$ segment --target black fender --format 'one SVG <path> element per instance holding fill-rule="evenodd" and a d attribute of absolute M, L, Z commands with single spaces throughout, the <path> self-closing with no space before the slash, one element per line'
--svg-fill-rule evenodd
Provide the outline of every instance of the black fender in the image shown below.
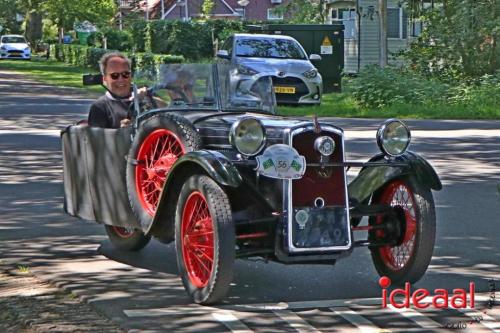
<path fill-rule="evenodd" d="M 355 202 L 360 203 L 366 200 L 377 190 L 390 181 L 401 176 L 408 175 L 416 177 L 417 181 L 432 189 L 437 191 L 442 189 L 442 184 L 436 172 L 429 162 L 419 155 L 410 151 L 406 151 L 403 155 L 393 158 L 387 162 L 387 165 L 370 167 L 366 166 L 362 168 L 357 177 L 352 180 L 348 186 L 348 191 L 349 199 Z M 377 154 L 367 162 L 379 162 L 384 160 L 385 154 Z M 391 162 L 404 163 L 404 166 L 391 166 Z"/>
<path fill-rule="evenodd" d="M 175 219 L 175 207 L 180 190 L 186 179 L 193 174 L 198 173 L 204 173 L 210 177 L 222 187 L 230 187 L 235 188 L 240 186 L 242 182 L 242 178 L 238 170 L 225 155 L 217 151 L 203 150 L 198 150 L 186 154 L 180 157 L 174 164 L 169 172 L 164 184 L 155 215 L 149 227 L 146 232 L 155 234 L 160 233 L 165 240 L 173 239 L 174 231 L 173 227 Z"/>

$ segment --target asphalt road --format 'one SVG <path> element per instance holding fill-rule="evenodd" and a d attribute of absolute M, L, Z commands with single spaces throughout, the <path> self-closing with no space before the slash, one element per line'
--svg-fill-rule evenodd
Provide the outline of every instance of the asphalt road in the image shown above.
<path fill-rule="evenodd" d="M 59 130 L 79 119 L 83 119 L 93 98 L 71 89 L 56 89 L 32 82 L 12 73 L 0 72 L 0 264 L 5 267 L 27 266 L 39 278 L 50 281 L 80 296 L 98 311 L 129 331 L 210 332 L 368 332 L 449 331 L 442 328 L 449 322 L 469 321 L 471 314 L 453 310 L 399 311 L 380 308 L 381 291 L 367 249 L 356 249 L 352 255 L 333 266 L 319 265 L 286 265 L 239 259 L 236 263 L 234 281 L 223 304 L 216 307 L 202 307 L 191 304 L 178 277 L 173 246 L 153 241 L 140 253 L 123 253 L 112 248 L 101 225 L 67 216 L 62 211 L 62 175 Z M 444 183 L 443 191 L 434 192 L 437 215 L 437 240 L 433 258 L 427 274 L 414 287 L 436 289 L 466 288 L 471 281 L 475 282 L 478 299 L 477 309 L 482 310 L 489 295 L 488 279 L 497 279 L 496 290 L 500 284 L 500 121 L 407 121 L 414 134 L 411 149 L 424 155 L 436 168 Z M 379 120 L 336 119 L 337 123 L 346 129 L 348 159 L 365 160 L 378 151 L 374 138 Z M 500 331 L 500 304 L 483 313 L 483 322 L 471 324 L 463 331 L 478 332 Z"/>

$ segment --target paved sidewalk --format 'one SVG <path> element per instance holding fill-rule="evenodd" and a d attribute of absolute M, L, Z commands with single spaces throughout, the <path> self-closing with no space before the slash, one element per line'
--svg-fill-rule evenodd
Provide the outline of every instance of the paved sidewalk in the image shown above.
<path fill-rule="evenodd" d="M 24 332 L 28 333 L 35 332 L 124 332 L 115 324 L 98 313 L 89 305 L 80 301 L 76 295 L 62 290 L 46 282 L 42 282 L 23 267 L 13 270 L 0 266 L 0 332 Z"/>

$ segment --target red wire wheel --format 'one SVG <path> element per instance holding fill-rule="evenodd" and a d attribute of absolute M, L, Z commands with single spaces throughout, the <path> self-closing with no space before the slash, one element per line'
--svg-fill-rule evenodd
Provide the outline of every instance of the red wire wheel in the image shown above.
<path fill-rule="evenodd" d="M 202 145 L 201 137 L 194 126 L 188 119 L 176 114 L 158 114 L 145 119 L 139 124 L 129 151 L 126 173 L 127 192 L 131 208 L 141 230 L 149 230 L 159 206 L 166 207 L 170 204 L 174 207 L 177 201 L 179 189 L 174 189 L 170 195 L 161 195 L 166 182 L 172 174 L 174 165 L 182 155 L 201 149 Z M 167 223 L 174 223 L 175 214 L 171 213 L 167 217 L 170 221 L 161 221 Z"/>
<path fill-rule="evenodd" d="M 179 194 L 175 214 L 175 238 L 177 261 L 180 275 L 184 286 L 193 302 L 203 304 L 212 304 L 224 297 L 232 280 L 235 255 L 235 231 L 229 199 L 223 188 L 207 175 L 194 174 L 185 179 Z"/>
<path fill-rule="evenodd" d="M 388 205 L 399 209 L 397 213 L 399 221 L 391 221 L 385 216 L 370 217 L 369 224 L 375 224 L 392 223 L 392 228 L 386 230 L 382 229 L 371 230 L 368 237 L 372 241 L 393 242 L 394 245 L 370 246 L 373 262 L 379 275 L 389 277 L 394 284 L 401 284 L 405 282 L 415 283 L 424 275 L 431 260 L 434 247 L 436 227 L 435 207 L 433 197 L 430 189 L 412 176 L 390 181 L 372 198 L 372 204 Z"/>
<path fill-rule="evenodd" d="M 415 207 L 415 199 L 412 191 L 406 184 L 401 181 L 395 181 L 386 187 L 381 196 L 380 203 L 399 207 L 403 209 L 406 221 L 405 225 L 403 238 L 401 244 L 396 246 L 384 246 L 379 248 L 382 259 L 387 266 L 394 271 L 398 271 L 404 268 L 408 263 L 413 254 L 415 247 L 416 229 L 417 223 Z M 382 218 L 378 217 L 377 223 L 381 223 Z M 382 234 L 384 231 L 378 231 Z"/>
<path fill-rule="evenodd" d="M 136 189 L 140 203 L 143 208 L 150 216 L 154 216 L 161 192 L 168 173 L 175 162 L 179 157 L 186 153 L 186 149 L 178 137 L 172 131 L 162 128 L 154 131 L 147 136 L 142 143 L 139 149 L 135 174 Z"/>
<path fill-rule="evenodd" d="M 201 192 L 196 191 L 190 194 L 185 204 L 182 216 L 181 238 L 182 246 L 182 254 L 188 276 L 192 284 L 198 288 L 204 288 L 208 283 L 213 271 L 214 261 L 214 231 L 212 218 L 205 198 Z"/>

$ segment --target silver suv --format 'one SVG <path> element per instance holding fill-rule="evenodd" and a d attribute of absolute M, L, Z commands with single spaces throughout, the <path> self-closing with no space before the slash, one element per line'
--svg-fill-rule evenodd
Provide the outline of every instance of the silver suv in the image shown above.
<path fill-rule="evenodd" d="M 252 34 L 234 34 L 223 44 L 222 49 L 218 51 L 217 56 L 222 63 L 229 63 L 235 67 L 234 75 L 231 75 L 231 87 L 237 95 L 238 91 L 245 92 L 251 90 L 254 83 L 263 77 L 271 76 L 278 104 L 320 104 L 323 90 L 322 78 L 311 61 L 322 60 L 318 54 L 312 54 L 308 57 L 302 46 L 292 37 L 280 35 Z"/>

